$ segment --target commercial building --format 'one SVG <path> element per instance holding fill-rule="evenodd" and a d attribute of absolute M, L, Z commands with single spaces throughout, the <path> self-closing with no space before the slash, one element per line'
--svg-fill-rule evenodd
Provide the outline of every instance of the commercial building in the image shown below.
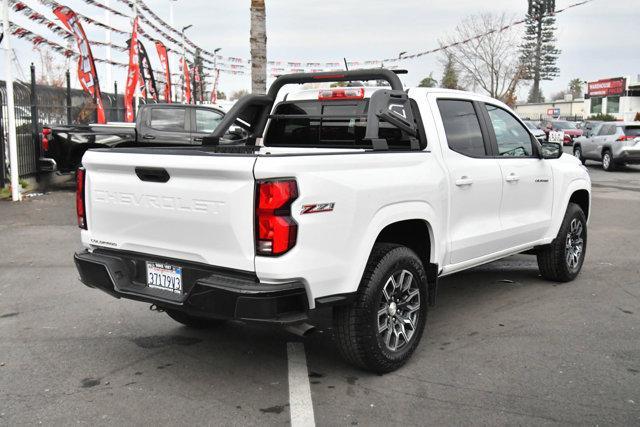
<path fill-rule="evenodd" d="M 516 104 L 515 109 L 516 113 L 523 118 L 538 119 L 544 119 L 561 117 L 572 118 L 586 118 L 600 113 L 613 115 L 616 119 L 629 121 L 633 120 L 640 111 L 640 75 L 633 79 L 626 77 L 607 78 L 587 83 L 587 90 L 584 99 L 572 99 L 570 94 L 563 100 L 540 103 L 526 103 Z"/>
<path fill-rule="evenodd" d="M 634 119 L 640 112 L 640 75 L 633 81 L 627 77 L 621 77 L 605 79 L 587 83 L 587 93 L 585 97 L 585 111 L 592 115 L 601 113 L 613 115 L 618 119 L 630 121 Z"/>

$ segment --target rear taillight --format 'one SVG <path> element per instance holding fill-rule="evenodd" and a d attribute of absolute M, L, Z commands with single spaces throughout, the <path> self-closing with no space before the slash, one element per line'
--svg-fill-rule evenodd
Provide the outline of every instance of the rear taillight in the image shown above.
<path fill-rule="evenodd" d="M 364 98 L 364 88 L 336 88 L 332 89 L 324 89 L 319 91 L 318 98 L 320 100 L 358 100 Z"/>
<path fill-rule="evenodd" d="M 297 224 L 291 215 L 291 205 L 298 196 L 297 184 L 295 180 L 268 180 L 258 182 L 256 199 L 256 254 L 261 255 L 281 255 L 295 246 L 297 237 Z"/>
<path fill-rule="evenodd" d="M 81 167 L 77 169 L 76 176 L 76 210 L 77 216 L 78 226 L 83 229 L 87 229 L 86 211 L 85 200 L 85 180 L 86 172 L 84 168 Z"/>
<path fill-rule="evenodd" d="M 615 140 L 618 141 L 626 141 L 633 140 L 639 137 L 637 136 L 628 136 L 622 135 Z"/>
<path fill-rule="evenodd" d="M 46 127 L 42 129 L 42 134 L 41 147 L 43 151 L 48 151 L 49 149 L 49 141 L 48 137 L 51 133 L 51 129 Z"/>

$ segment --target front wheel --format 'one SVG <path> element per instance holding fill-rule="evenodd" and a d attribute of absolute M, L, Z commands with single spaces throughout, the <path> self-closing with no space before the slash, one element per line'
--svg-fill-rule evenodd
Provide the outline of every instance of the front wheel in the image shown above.
<path fill-rule="evenodd" d="M 560 282 L 567 282 L 573 280 L 579 273 L 583 264 L 586 252 L 587 238 L 587 231 L 586 216 L 580 207 L 574 203 L 569 203 L 564 219 L 557 236 L 552 243 L 538 250 L 537 255 L 537 259 L 540 272 L 544 279 Z"/>
<path fill-rule="evenodd" d="M 335 336 L 340 352 L 347 361 L 362 368 L 378 373 L 390 372 L 404 365 L 411 356 L 419 343 L 425 326 L 427 313 L 427 282 L 425 269 L 419 257 L 411 250 L 404 246 L 383 243 L 375 245 L 367 265 L 354 302 L 348 306 L 334 308 L 334 326 Z"/>

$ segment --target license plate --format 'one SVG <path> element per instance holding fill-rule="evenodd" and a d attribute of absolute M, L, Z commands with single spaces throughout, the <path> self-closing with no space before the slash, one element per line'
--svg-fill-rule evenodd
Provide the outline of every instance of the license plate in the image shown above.
<path fill-rule="evenodd" d="M 147 285 L 151 288 L 161 289 L 178 294 L 182 294 L 182 268 L 162 263 L 154 262 L 146 262 L 147 270 Z"/>
<path fill-rule="evenodd" d="M 550 131 L 549 134 L 548 141 L 551 142 L 558 143 L 562 143 L 564 140 L 564 132 L 562 131 Z"/>

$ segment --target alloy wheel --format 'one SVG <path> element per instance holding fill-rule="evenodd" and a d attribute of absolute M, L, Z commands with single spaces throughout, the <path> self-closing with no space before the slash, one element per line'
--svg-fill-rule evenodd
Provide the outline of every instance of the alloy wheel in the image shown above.
<path fill-rule="evenodd" d="M 378 334 L 387 349 L 394 352 L 402 349 L 411 341 L 416 331 L 421 303 L 418 282 L 408 270 L 404 269 L 395 272 L 388 278 L 383 287 L 377 317 Z"/>
<path fill-rule="evenodd" d="M 565 248 L 566 263 L 570 270 L 578 269 L 584 249 L 584 228 L 582 222 L 577 218 L 573 218 L 570 224 L 570 228 L 567 234 Z"/>
<path fill-rule="evenodd" d="M 608 153 L 605 153 L 603 157 L 603 168 L 605 169 L 609 169 L 611 161 L 610 156 Z"/>

